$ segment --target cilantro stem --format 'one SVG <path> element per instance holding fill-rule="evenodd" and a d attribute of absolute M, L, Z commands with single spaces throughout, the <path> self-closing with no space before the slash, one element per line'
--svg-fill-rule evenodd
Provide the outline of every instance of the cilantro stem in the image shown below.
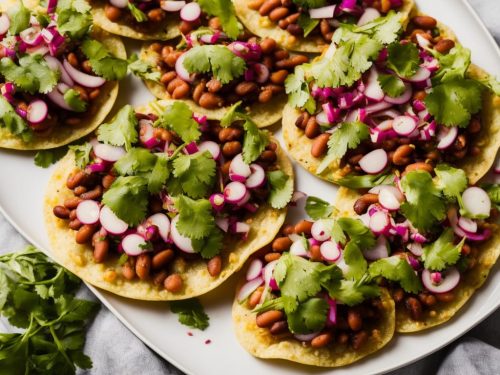
<path fill-rule="evenodd" d="M 63 268 L 59 269 L 55 276 L 53 278 L 41 281 L 35 282 L 18 281 L 20 283 L 18 284 L 31 285 L 41 285 L 53 283 L 56 279 L 57 280 L 64 272 Z"/>
<path fill-rule="evenodd" d="M 169 155 L 169 160 L 171 160 L 175 158 L 179 153 L 180 152 L 185 148 L 186 144 L 186 143 L 181 144 L 183 145 L 178 146 L 178 147 L 173 153 L 170 157 Z"/>
<path fill-rule="evenodd" d="M 67 355 L 62 345 L 57 336 L 53 326 L 52 324 L 49 328 L 52 336 L 56 345 L 68 364 L 70 365 L 73 370 L 77 370 L 76 369 L 72 361 Z"/>

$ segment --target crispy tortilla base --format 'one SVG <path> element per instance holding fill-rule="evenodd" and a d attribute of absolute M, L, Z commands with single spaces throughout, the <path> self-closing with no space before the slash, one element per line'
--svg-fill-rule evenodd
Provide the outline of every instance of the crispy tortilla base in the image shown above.
<path fill-rule="evenodd" d="M 167 17 L 165 21 L 162 22 L 162 26 L 158 31 L 152 32 L 145 32 L 139 31 L 130 25 L 122 22 L 113 22 L 108 19 L 105 14 L 105 10 L 106 1 L 92 1 L 92 11 L 91 9 L 94 24 L 109 32 L 110 33 L 138 40 L 169 40 L 178 37 L 180 34 L 178 27 L 180 20 L 176 17 Z"/>
<path fill-rule="evenodd" d="M 239 344 L 252 355 L 259 358 L 274 359 L 282 359 L 303 364 L 324 367 L 336 367 L 348 365 L 359 360 L 364 357 L 381 349 L 392 339 L 395 327 L 395 309 L 394 302 L 387 291 L 382 289 L 382 302 L 385 312 L 379 325 L 371 327 L 371 333 L 367 342 L 357 351 L 346 345 L 336 344 L 328 348 L 317 349 L 307 346 L 292 338 L 281 338 L 271 335 L 268 329 L 259 328 L 255 321 L 257 315 L 247 308 L 245 304 L 241 304 L 235 299 L 233 303 L 232 314 L 234 328 Z M 240 282 L 237 291 L 244 283 Z"/>
<path fill-rule="evenodd" d="M 288 100 L 285 94 L 274 96 L 268 103 L 257 103 L 246 109 L 253 120 L 260 128 L 269 126 L 274 124 L 280 120 L 282 116 L 282 110 Z M 217 109 L 207 109 L 200 106 L 193 101 L 194 100 L 181 100 L 189 105 L 194 113 L 206 115 L 212 119 L 220 120 L 230 107 L 224 107 Z M 145 84 L 154 96 L 160 99 L 171 99 L 163 84 L 152 81 L 145 80 Z M 144 45 L 140 54 L 140 58 L 153 66 L 158 66 L 161 56 L 157 53 L 148 49 L 149 45 Z"/>
<path fill-rule="evenodd" d="M 328 45 L 321 36 L 309 36 L 305 38 L 301 37 L 297 38 L 281 28 L 275 23 L 270 20 L 268 16 L 261 16 L 257 10 L 250 9 L 248 6 L 249 0 L 233 0 L 237 16 L 247 29 L 256 35 L 263 38 L 268 37 L 275 39 L 279 45 L 289 50 L 312 53 L 319 53 Z M 403 5 L 399 11 L 405 15 L 405 22 L 414 5 L 414 0 L 403 0 Z"/>
<path fill-rule="evenodd" d="M 23 142 L 21 138 L 12 134 L 4 128 L 0 128 L 0 148 L 6 148 L 20 150 L 38 150 L 55 148 L 72 142 L 90 133 L 98 127 L 104 120 L 111 110 L 118 94 L 118 89 L 119 85 L 117 81 L 107 82 L 100 88 L 100 94 L 92 103 L 88 110 L 84 114 L 75 113 L 75 117 L 82 118 L 81 124 L 77 126 L 73 126 L 58 124 L 52 133 L 40 135 L 34 134 L 32 140 L 28 142 Z M 125 59 L 126 55 L 125 48 L 120 38 L 112 35 L 101 29 L 94 27 L 92 31 L 92 36 L 96 39 L 103 43 L 114 56 Z"/>
<path fill-rule="evenodd" d="M 250 255 L 266 245 L 275 237 L 284 222 L 286 214 L 286 209 L 276 210 L 267 205 L 263 206 L 245 221 L 252 226 L 247 241 L 237 241 L 231 238 L 225 238 L 223 251 L 221 252 L 223 268 L 221 273 L 216 277 L 211 277 L 207 270 L 206 260 L 186 261 L 179 257 L 170 267 L 169 272 L 177 272 L 182 275 L 184 286 L 182 291 L 178 293 L 171 293 L 164 289 L 156 287 L 150 280 L 144 281 L 137 279 L 130 281 L 122 276 L 117 254 L 109 256 L 106 262 L 99 264 L 94 262 L 92 248 L 88 245 L 80 245 L 75 242 L 75 232 L 68 227 L 67 221 L 59 219 L 52 214 L 53 207 L 62 204 L 66 198 L 73 196 L 73 192 L 66 187 L 67 176 L 75 169 L 74 156 L 73 152 L 69 152 L 58 164 L 49 181 L 44 202 L 44 214 L 46 227 L 54 257 L 62 265 L 90 284 L 124 297 L 141 300 L 177 300 L 190 298 L 204 294 L 215 288 L 243 266 L 244 262 Z M 291 163 L 282 150 L 277 148 L 278 162 L 281 170 L 293 177 L 293 169 Z M 147 107 L 143 107 L 146 114 Z"/>
<path fill-rule="evenodd" d="M 438 302 L 434 310 L 425 310 L 423 321 L 414 321 L 405 308 L 396 308 L 396 331 L 403 333 L 418 332 L 444 323 L 453 317 L 458 310 L 469 300 L 473 294 L 485 281 L 490 271 L 495 264 L 500 254 L 500 232 L 498 229 L 493 231 L 492 237 L 487 241 L 478 245 L 479 255 L 476 266 L 463 274 L 459 285 L 454 289 L 455 299 L 449 303 L 442 302 Z M 335 205 L 339 210 L 339 215 L 355 217 L 357 216 L 353 210 L 353 204 L 361 196 L 354 191 L 341 187 L 337 193 Z"/>

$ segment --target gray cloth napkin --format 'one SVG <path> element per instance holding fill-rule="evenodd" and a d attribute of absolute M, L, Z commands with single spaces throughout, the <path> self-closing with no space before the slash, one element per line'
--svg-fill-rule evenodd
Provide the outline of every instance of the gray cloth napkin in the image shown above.
<path fill-rule="evenodd" d="M 79 371 L 78 375 L 93 375 L 130 374 L 135 373 L 152 375 L 167 374 L 177 375 L 182 373 L 157 355 L 146 346 L 118 321 L 111 312 L 103 306 L 97 316 L 88 329 L 85 351 L 93 360 L 93 368 L 88 371 Z M 497 310 L 494 314 L 464 336 L 437 352 L 415 363 L 390 373 L 392 375 L 409 375 L 428 374 L 449 375 L 500 374 L 500 310 Z M 481 17 L 500 44 L 500 0 L 468 0 Z M 0 214 L 0 253 L 17 250 L 28 244 Z M 79 297 L 95 300 L 94 296 L 86 287 L 82 287 Z M 10 330 L 5 321 L 0 321 L 0 331 Z"/>

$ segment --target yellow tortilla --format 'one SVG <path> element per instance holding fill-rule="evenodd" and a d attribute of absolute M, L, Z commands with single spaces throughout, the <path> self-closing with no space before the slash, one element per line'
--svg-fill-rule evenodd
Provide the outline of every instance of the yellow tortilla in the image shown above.
<path fill-rule="evenodd" d="M 275 23 L 270 20 L 268 16 L 261 16 L 257 10 L 248 8 L 249 0 L 233 0 L 237 16 L 247 29 L 256 35 L 263 38 L 268 37 L 275 39 L 277 43 L 287 49 L 295 51 L 314 53 L 319 53 L 328 45 L 321 36 L 296 37 L 281 28 Z M 403 0 L 403 5 L 399 10 L 404 16 L 405 22 L 414 5 L 414 0 Z"/>
<path fill-rule="evenodd" d="M 488 241 L 478 246 L 479 254 L 475 267 L 462 274 L 462 278 L 459 284 L 453 291 L 455 297 L 453 301 L 449 302 L 438 302 L 434 310 L 425 310 L 424 317 L 422 321 L 416 321 L 411 318 L 407 310 L 403 306 L 396 309 L 396 331 L 403 333 L 418 332 L 444 323 L 453 317 L 457 312 L 471 297 L 476 290 L 483 285 L 490 271 L 495 264 L 500 254 L 500 230 L 496 229 Z M 353 210 L 354 202 L 361 196 L 354 191 L 341 187 L 337 193 L 335 205 L 339 211 L 339 216 L 348 216 L 355 217 L 357 216 Z"/>
<path fill-rule="evenodd" d="M 61 124 L 57 124 L 51 133 L 40 135 L 34 133 L 31 141 L 25 142 L 19 137 L 12 134 L 5 128 L 0 128 L 0 148 L 6 148 L 20 150 L 37 150 L 54 148 L 65 145 L 90 133 L 98 127 L 104 120 L 111 110 L 118 94 L 118 89 L 119 85 L 117 81 L 111 81 L 104 84 L 100 89 L 100 94 L 91 104 L 86 112 L 82 114 L 76 112 L 74 116 L 82 119 L 81 124 L 76 126 L 72 126 Z M 97 40 L 104 44 L 109 51 L 116 57 L 126 59 L 126 53 L 125 48 L 120 38 L 112 35 L 94 26 L 92 32 L 92 36 Z"/>
<path fill-rule="evenodd" d="M 267 205 L 263 205 L 256 213 L 245 220 L 251 227 L 248 237 L 246 241 L 239 241 L 229 236 L 225 238 L 223 251 L 221 253 L 223 269 L 217 277 L 212 277 L 208 272 L 205 260 L 185 261 L 178 257 L 170 267 L 170 271 L 180 273 L 183 279 L 184 286 L 182 291 L 178 293 L 172 293 L 162 288 L 156 287 L 151 280 L 144 281 L 137 279 L 130 281 L 121 276 L 121 268 L 118 264 L 118 255 L 109 256 L 106 263 L 94 263 L 92 247 L 88 245 L 80 245 L 75 242 L 75 232 L 68 227 L 68 222 L 55 217 L 52 211 L 54 206 L 62 204 L 66 198 L 74 196 L 73 192 L 66 187 L 66 180 L 71 171 L 75 169 L 74 155 L 71 150 L 58 164 L 49 181 L 44 202 L 44 212 L 45 222 L 53 256 L 58 262 L 82 279 L 93 285 L 121 296 L 141 300 L 176 300 L 185 299 L 201 295 L 214 289 L 242 267 L 248 257 L 269 243 L 276 235 L 284 222 L 286 214 L 286 209 L 276 210 Z M 280 169 L 293 178 L 293 169 L 291 163 L 282 150 L 278 147 L 277 151 Z M 147 106 L 138 110 L 144 113 L 152 113 L 152 108 Z"/>
<path fill-rule="evenodd" d="M 490 91 L 484 91 L 483 96 L 483 106 L 480 113 L 482 126 L 479 134 L 475 135 L 475 143 L 482 151 L 476 156 L 468 156 L 459 163 L 455 163 L 454 166 L 464 169 L 471 184 L 475 183 L 488 172 L 495 160 L 496 154 L 500 146 L 500 106 L 500 98 Z M 283 111 L 283 136 L 290 156 L 311 173 L 330 182 L 334 182 L 344 176 L 343 172 L 340 168 L 339 161 L 333 162 L 319 175 L 316 171 L 322 160 L 311 155 L 312 140 L 306 137 L 304 131 L 294 125 L 301 112 L 287 104 Z M 488 75 L 485 71 L 472 63 L 467 72 L 468 77 L 475 79 Z M 457 42 L 455 35 L 449 28 L 439 22 L 438 27 L 442 35 Z"/>
<path fill-rule="evenodd" d="M 255 357 L 269 359 L 282 359 L 303 364 L 324 367 L 334 367 L 345 366 L 379 350 L 387 344 L 393 337 L 395 326 L 395 304 L 386 289 L 382 289 L 381 299 L 385 312 L 379 324 L 371 328 L 370 335 L 366 343 L 357 351 L 348 346 L 335 343 L 325 348 L 316 349 L 305 345 L 293 338 L 282 338 L 272 335 L 268 329 L 260 328 L 256 325 L 256 314 L 247 308 L 246 303 L 241 304 L 235 299 L 233 303 L 232 312 L 233 323 L 236 336 L 241 346 Z M 238 290 L 244 284 L 240 283 Z"/>
<path fill-rule="evenodd" d="M 285 94 L 281 94 L 273 97 L 268 103 L 256 103 L 250 107 L 246 108 L 246 110 L 258 127 L 266 127 L 274 124 L 280 120 L 282 116 L 282 110 L 288 100 Z M 230 107 L 224 107 L 217 109 L 207 109 L 200 106 L 191 99 L 181 100 L 189 105 L 193 112 L 205 115 L 212 119 L 220 120 Z M 152 81 L 145 80 L 145 84 L 154 96 L 160 99 L 171 99 L 163 84 Z M 142 49 L 140 55 L 141 59 L 147 62 L 154 67 L 158 66 L 161 58 L 160 54 L 150 50 L 146 44 Z"/>
<path fill-rule="evenodd" d="M 130 25 L 122 22 L 113 22 L 108 19 L 105 14 L 105 6 L 107 1 L 93 1 L 91 13 L 92 13 L 94 24 L 107 31 L 110 33 L 134 39 L 143 40 L 169 40 L 178 37 L 180 34 L 178 27 L 180 20 L 177 16 L 172 15 L 167 17 L 162 23 L 162 26 L 158 28 L 158 31 L 152 32 L 142 32 Z"/>

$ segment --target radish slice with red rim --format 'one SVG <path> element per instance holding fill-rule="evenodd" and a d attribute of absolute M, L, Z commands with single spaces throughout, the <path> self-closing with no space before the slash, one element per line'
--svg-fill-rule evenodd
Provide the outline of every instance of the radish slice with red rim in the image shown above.
<path fill-rule="evenodd" d="M 121 245 L 125 253 L 130 256 L 137 256 L 145 252 L 147 252 L 146 247 L 147 243 L 143 236 L 136 233 L 132 233 L 125 236 L 121 241 Z"/>
<path fill-rule="evenodd" d="M 458 284 L 460 280 L 460 274 L 456 267 L 451 267 L 441 272 L 441 279 L 439 283 L 436 282 L 437 278 L 433 276 L 433 272 L 429 270 L 424 269 L 421 276 L 424 287 L 428 290 L 433 293 L 445 293 L 450 291 L 454 289 Z"/>
<path fill-rule="evenodd" d="M 259 259 L 255 259 L 253 260 L 252 260 L 247 270 L 246 277 L 247 281 L 249 281 L 261 276 L 263 268 L 263 264 L 261 260 Z"/>
<path fill-rule="evenodd" d="M 326 220 L 321 220 L 321 219 L 314 222 L 311 228 L 311 234 L 313 238 L 320 242 L 328 240 L 331 236 L 332 223 L 330 221 Z"/>
<path fill-rule="evenodd" d="M 453 145 L 458 134 L 458 128 L 456 127 L 449 127 L 443 126 L 440 130 L 437 136 L 437 137 L 439 141 L 437 145 L 438 150 L 443 150 L 448 148 Z"/>
<path fill-rule="evenodd" d="M 117 161 L 127 153 L 122 147 L 114 146 L 107 144 L 99 143 L 93 147 L 94 152 L 96 156 L 106 161 L 113 162 Z"/>
<path fill-rule="evenodd" d="M 481 188 L 473 186 L 466 189 L 462 194 L 462 199 L 464 207 L 468 214 L 478 218 L 485 218 L 490 215 L 491 207 L 491 201 L 486 191 Z"/>
<path fill-rule="evenodd" d="M 62 63 L 56 58 L 52 56 L 48 55 L 47 54 L 44 58 L 46 62 L 49 67 L 50 68 L 55 71 L 59 71 L 61 75 L 61 81 L 70 86 L 74 86 L 74 82 L 73 80 L 69 75 L 64 68 Z"/>
<path fill-rule="evenodd" d="M 260 187 L 264 184 L 266 180 L 266 176 L 264 168 L 257 164 L 252 164 L 250 165 L 251 173 L 246 180 L 245 185 L 250 189 L 252 189 Z"/>
<path fill-rule="evenodd" d="M 10 25 L 10 20 L 6 13 L 3 13 L 0 17 L 0 36 L 3 35 L 4 35 L 8 32 Z"/>
<path fill-rule="evenodd" d="M 48 114 L 48 106 L 43 100 L 37 99 L 30 103 L 27 109 L 27 115 L 26 117 L 28 121 L 33 124 L 38 124 L 42 122 L 47 118 Z"/>
<path fill-rule="evenodd" d="M 43 38 L 41 34 L 41 31 L 39 27 L 30 27 L 20 32 L 19 36 L 23 42 L 31 46 L 36 46 L 40 44 L 43 40 Z"/>
<path fill-rule="evenodd" d="M 99 203 L 93 200 L 82 200 L 78 205 L 76 209 L 76 215 L 79 221 L 84 224 L 96 224 L 99 220 L 100 212 L 100 208 Z"/>
<path fill-rule="evenodd" d="M 293 242 L 290 248 L 290 254 L 302 257 L 308 257 L 307 247 L 306 243 L 302 237 L 297 241 Z"/>
<path fill-rule="evenodd" d="M 198 146 L 198 150 L 201 152 L 207 151 L 211 154 L 213 159 L 216 160 L 220 159 L 221 151 L 220 147 L 216 142 L 210 141 L 204 141 Z"/>
<path fill-rule="evenodd" d="M 402 202 L 404 201 L 404 196 L 402 192 L 396 187 L 391 185 L 377 185 L 370 189 L 368 192 L 374 194 L 380 194 L 381 190 L 387 189 L 391 191 L 401 203 Z"/>
<path fill-rule="evenodd" d="M 406 136 L 410 135 L 417 127 L 417 121 L 413 118 L 409 116 L 399 116 L 395 118 L 394 117 L 392 125 L 395 132 L 399 134 L 399 135 Z"/>
<path fill-rule="evenodd" d="M 423 252 L 423 249 L 421 243 L 415 242 L 414 242 L 407 245 L 407 249 L 413 254 L 418 257 L 422 256 Z"/>
<path fill-rule="evenodd" d="M 358 26 L 361 26 L 370 22 L 380 17 L 381 16 L 380 12 L 376 9 L 370 7 L 365 9 L 364 13 L 362 15 L 359 19 L 357 23 Z"/>
<path fill-rule="evenodd" d="M 168 12 L 177 12 L 181 10 L 186 4 L 186 1 L 174 0 L 162 0 L 160 3 L 160 7 L 164 10 Z M 128 2 L 128 0 L 118 0 L 120 1 L 124 1 Z"/>
<path fill-rule="evenodd" d="M 246 187 L 243 183 L 234 181 L 228 184 L 227 184 L 225 188 L 224 189 L 224 196 L 227 202 L 232 203 L 238 203 L 242 201 L 245 197 L 247 192 L 247 188 Z"/>
<path fill-rule="evenodd" d="M 128 6 L 129 0 L 109 0 L 110 3 L 114 6 L 118 8 L 126 8 Z"/>
<path fill-rule="evenodd" d="M 163 240 L 163 241 L 167 242 L 169 241 L 170 225 L 170 221 L 167 215 L 166 215 L 162 213 L 156 213 L 148 218 L 147 221 L 148 222 L 158 227 L 158 232 Z"/>
<path fill-rule="evenodd" d="M 429 69 L 425 68 L 419 67 L 417 71 L 412 77 L 406 78 L 402 78 L 405 79 L 411 82 L 417 82 L 415 83 L 424 82 L 431 76 L 431 72 Z"/>
<path fill-rule="evenodd" d="M 191 22 L 195 21 L 200 17 L 201 13 L 201 9 L 199 4 L 195 2 L 190 2 L 192 3 L 187 3 L 180 11 L 180 16 L 183 21 Z"/>
<path fill-rule="evenodd" d="M 110 233 L 115 235 L 119 235 L 125 233 L 128 228 L 128 224 L 116 216 L 116 214 L 107 206 L 103 206 L 100 211 L 99 219 L 101 224 L 106 231 Z"/>
<path fill-rule="evenodd" d="M 242 286 L 238 293 L 237 298 L 238 302 L 242 302 L 248 298 L 256 289 L 264 283 L 264 280 L 260 277 L 249 281 Z"/>
<path fill-rule="evenodd" d="M 341 249 L 338 244 L 332 241 L 324 241 L 320 246 L 320 252 L 323 258 L 328 261 L 333 262 L 337 261 L 340 258 L 341 254 Z"/>
<path fill-rule="evenodd" d="M 394 193 L 392 189 L 385 188 L 387 189 L 381 189 L 381 190 L 378 196 L 379 201 L 380 205 L 381 205 L 388 210 L 394 211 L 399 209 L 401 204 L 400 200 L 399 200 L 397 195 Z"/>
<path fill-rule="evenodd" d="M 378 102 L 384 99 L 384 93 L 378 81 L 378 73 L 376 69 L 375 68 L 371 68 L 364 94 L 368 98 Z"/>
<path fill-rule="evenodd" d="M 359 161 L 359 165 L 364 172 L 371 174 L 377 174 L 384 170 L 387 165 L 388 157 L 386 151 L 382 149 L 376 149 L 363 156 L 363 158 Z"/>
<path fill-rule="evenodd" d="M 279 260 L 275 260 L 270 262 L 265 266 L 264 267 L 262 272 L 264 279 L 265 285 L 270 287 L 273 290 L 279 290 L 279 288 L 273 276 L 274 269 L 278 261 Z"/>
<path fill-rule="evenodd" d="M 140 133 L 139 137 L 141 142 L 146 148 L 151 149 L 157 146 L 160 142 L 155 136 L 154 132 L 154 128 L 152 125 L 152 120 L 143 119 L 139 121 L 140 130 L 139 134 Z"/>
<path fill-rule="evenodd" d="M 388 257 L 389 255 L 388 243 L 386 237 L 382 235 L 381 235 L 377 238 L 376 245 L 372 248 L 363 250 L 363 254 L 366 259 L 372 261 Z"/>
<path fill-rule="evenodd" d="M 244 156 L 240 153 L 235 156 L 231 161 L 229 170 L 230 174 L 234 174 L 240 176 L 241 176 L 246 179 L 248 177 L 249 177 L 252 172 L 250 166 L 244 162 L 243 157 Z"/>
<path fill-rule="evenodd" d="M 171 226 L 171 232 L 170 236 L 175 245 L 182 251 L 186 252 L 187 253 L 195 253 L 192 243 L 192 241 L 190 238 L 180 234 L 176 226 L 179 219 L 179 214 L 172 219 Z"/>
<path fill-rule="evenodd" d="M 467 232 L 474 233 L 476 233 L 478 228 L 477 222 L 472 219 L 461 216 L 458 221 L 458 226 L 462 229 Z"/>
<path fill-rule="evenodd" d="M 191 84 L 194 80 L 195 74 L 190 74 L 183 64 L 184 58 L 185 60 L 186 55 L 184 52 L 177 60 L 175 64 L 175 70 L 178 76 L 183 80 Z M 197 4 L 195 3 L 190 3 L 193 4 Z"/>
<path fill-rule="evenodd" d="M 372 231 L 376 234 L 380 234 L 384 232 L 389 228 L 390 224 L 390 222 L 389 217 L 387 213 L 383 211 L 376 211 L 370 218 L 369 226 Z"/>
<path fill-rule="evenodd" d="M 63 67 L 74 81 L 80 85 L 85 87 L 94 88 L 100 87 L 106 83 L 106 81 L 104 78 L 87 74 L 80 71 L 75 68 L 65 59 L 63 62 Z"/>

